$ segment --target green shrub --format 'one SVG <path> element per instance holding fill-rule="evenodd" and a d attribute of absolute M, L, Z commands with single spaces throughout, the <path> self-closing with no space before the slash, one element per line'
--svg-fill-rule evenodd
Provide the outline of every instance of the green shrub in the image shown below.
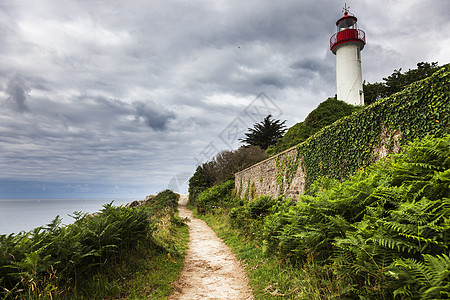
<path fill-rule="evenodd" d="M 206 163 L 201 166 L 198 166 L 193 176 L 189 180 L 189 186 L 188 190 L 189 194 L 189 204 L 195 205 L 198 197 L 202 192 L 209 188 L 213 186 L 214 179 L 206 170 Z"/>
<path fill-rule="evenodd" d="M 229 213 L 231 227 L 237 229 L 242 233 L 253 239 L 263 241 L 263 226 L 265 218 L 270 217 L 278 208 L 279 210 L 280 203 L 283 203 L 283 197 L 274 198 L 270 196 L 261 196 L 246 203 L 242 206 L 232 208 Z"/>
<path fill-rule="evenodd" d="M 298 263 L 305 262 L 307 257 L 314 255 L 319 263 L 336 266 L 335 275 L 345 284 L 354 287 L 347 292 L 347 296 L 354 297 L 361 295 L 371 298 L 404 295 L 412 299 L 432 299 L 438 295 L 443 297 L 450 292 L 448 261 L 444 254 L 448 253 L 450 226 L 450 134 L 440 139 L 429 137 L 411 144 L 404 152 L 368 168 L 343 183 L 331 183 L 325 180 L 328 188 L 313 187 L 314 195 L 302 195 L 295 206 L 284 207 L 265 219 L 264 225 L 266 244 L 272 247 L 271 251 L 278 252 Z M 425 269 L 424 273 L 436 279 L 428 281 L 418 272 Z M 433 262 L 445 262 L 444 266 Z M 414 278 L 421 279 L 414 284 Z"/>
<path fill-rule="evenodd" d="M 197 211 L 201 214 L 208 212 L 213 212 L 215 208 L 230 208 L 238 205 L 242 201 L 231 196 L 235 184 L 233 178 L 220 184 L 212 187 L 202 192 L 198 197 L 196 203 Z"/>
<path fill-rule="evenodd" d="M 303 122 L 298 123 L 291 127 L 281 139 L 274 145 L 269 147 L 267 151 L 268 155 L 274 155 L 295 146 L 304 141 L 322 128 L 331 124 L 341 118 L 351 114 L 359 108 L 334 98 L 329 98 L 323 102 L 307 116 Z"/>
<path fill-rule="evenodd" d="M 157 212 L 166 209 L 164 208 L 169 208 L 174 210 L 176 209 L 178 205 L 179 195 L 174 193 L 170 190 L 166 189 L 159 193 L 155 196 L 146 201 L 145 206 L 151 208 L 152 213 L 153 212 Z"/>
<path fill-rule="evenodd" d="M 276 200 L 275 200 L 270 196 L 261 196 L 248 203 L 247 208 L 247 214 L 249 218 L 255 219 L 262 218 L 268 215 L 270 208 L 274 205 Z"/>
<path fill-rule="evenodd" d="M 61 220 L 58 216 L 50 223 L 44 227 L 39 227 L 29 232 L 7 235 L 0 235 L 0 296 L 5 299 L 9 297 L 43 298 L 74 297 L 81 297 L 94 298 L 117 292 L 118 285 L 114 283 L 103 284 L 104 294 L 91 295 L 92 284 L 99 278 L 108 281 L 103 273 L 127 260 L 127 255 L 144 242 L 146 248 L 158 253 L 165 251 L 162 245 L 152 236 L 157 229 L 158 220 L 151 216 L 160 215 L 158 211 L 170 208 L 173 216 L 177 199 L 177 195 L 169 191 L 163 191 L 155 197 L 151 207 L 126 208 L 121 206 L 117 207 L 107 203 L 97 214 L 89 215 L 78 212 L 74 212 L 75 223 L 65 226 L 61 226 Z"/>

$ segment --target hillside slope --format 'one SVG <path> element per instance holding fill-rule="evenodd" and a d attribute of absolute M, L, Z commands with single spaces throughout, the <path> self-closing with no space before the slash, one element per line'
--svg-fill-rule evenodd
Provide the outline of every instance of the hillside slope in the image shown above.
<path fill-rule="evenodd" d="M 304 121 L 296 124 L 290 128 L 288 130 L 284 136 L 278 141 L 276 145 L 269 147 L 267 151 L 268 156 L 274 155 L 292 147 L 304 141 L 309 137 L 320 130 L 320 129 L 333 123 L 339 119 L 350 114 L 359 109 L 358 107 L 348 104 L 343 101 L 332 98 L 328 98 L 309 114 Z"/>

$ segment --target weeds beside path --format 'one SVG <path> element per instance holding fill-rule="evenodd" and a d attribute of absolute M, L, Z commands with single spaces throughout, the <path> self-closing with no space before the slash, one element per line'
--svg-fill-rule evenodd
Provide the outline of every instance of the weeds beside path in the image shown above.
<path fill-rule="evenodd" d="M 190 235 L 189 249 L 185 258 L 185 264 L 180 277 L 174 285 L 176 292 L 169 299 L 174 300 L 185 299 L 253 299 L 252 293 L 248 283 L 248 279 L 245 272 L 230 249 L 215 233 L 204 221 L 193 217 L 193 213 L 185 207 L 188 200 L 188 195 L 181 195 L 178 209 L 180 217 L 191 219 L 188 223 Z"/>

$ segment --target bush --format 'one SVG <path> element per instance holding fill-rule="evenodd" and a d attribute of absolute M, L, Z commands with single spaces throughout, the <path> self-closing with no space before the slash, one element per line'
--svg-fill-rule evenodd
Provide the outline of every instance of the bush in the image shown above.
<path fill-rule="evenodd" d="M 268 148 L 267 153 L 269 155 L 274 155 L 299 144 L 304 141 L 322 128 L 335 122 L 335 121 L 351 114 L 359 108 L 334 98 L 329 98 L 323 102 L 306 117 L 304 121 L 296 124 L 290 128 L 286 133 L 275 145 Z"/>
<path fill-rule="evenodd" d="M 230 208 L 238 205 L 242 200 L 234 198 L 231 195 L 234 188 L 234 180 L 229 180 L 206 190 L 199 195 L 196 204 L 197 209 L 198 213 L 203 214 L 207 212 L 213 212 L 217 208 Z"/>
<path fill-rule="evenodd" d="M 61 226 L 61 220 L 58 216 L 45 227 L 39 227 L 29 232 L 7 235 L 0 235 L 0 296 L 5 299 L 11 296 L 37 298 L 52 298 L 59 297 L 63 294 L 67 297 L 74 297 L 73 293 L 85 294 L 84 290 L 96 280 L 103 272 L 127 259 L 127 254 L 137 248 L 139 244 L 144 243 L 146 248 L 158 253 L 164 250 L 152 235 L 157 228 L 157 220 L 153 217 L 161 210 L 172 209 L 172 215 L 175 210 L 174 206 L 177 200 L 177 195 L 169 191 L 163 191 L 155 197 L 151 207 L 126 208 L 121 206 L 117 207 L 107 203 L 97 214 L 89 215 L 76 211 L 73 216 L 76 222 L 66 226 Z M 86 292 L 86 297 L 91 297 L 90 292 Z"/>
<path fill-rule="evenodd" d="M 431 299 L 444 297 L 450 293 L 448 251 L 450 227 L 450 134 L 440 139 L 428 138 L 411 144 L 404 153 L 370 167 L 342 183 L 336 183 L 327 189 L 314 186 L 315 195 L 301 196 L 296 205 L 277 212 L 265 221 L 264 227 L 266 239 L 266 243 L 282 254 L 288 256 L 295 262 L 303 262 L 312 254 L 322 263 L 336 266 L 335 274 L 345 284 L 354 287 L 347 292 L 347 296 L 384 297 L 390 298 L 394 295 L 401 295 L 413 299 Z"/>
<path fill-rule="evenodd" d="M 157 212 L 165 209 L 166 208 L 170 208 L 174 210 L 176 209 L 178 205 L 179 195 L 174 193 L 170 190 L 166 189 L 156 195 L 146 202 L 146 207 L 150 207 L 152 212 Z"/>
<path fill-rule="evenodd" d="M 238 149 L 233 151 L 225 150 L 216 155 L 213 160 L 205 163 L 201 166 L 197 167 L 196 171 L 189 181 L 189 200 L 190 204 L 195 205 L 198 197 L 202 192 L 214 185 L 217 185 L 227 180 L 234 179 L 234 174 L 247 168 L 265 159 L 266 157 L 265 151 L 261 150 L 258 146 L 250 146 L 246 147 L 241 147 Z"/>
<path fill-rule="evenodd" d="M 411 69 L 401 74 L 401 69 L 397 70 L 394 70 L 393 74 L 383 79 L 384 82 L 378 83 L 363 83 L 364 97 L 364 101 L 366 105 L 373 103 L 383 98 L 389 97 L 389 96 L 402 90 L 408 85 L 412 83 L 423 79 L 430 76 L 439 69 L 437 62 L 427 63 L 423 62 L 419 62 L 416 69 Z"/>
<path fill-rule="evenodd" d="M 207 189 L 213 186 L 213 180 L 210 175 L 205 169 L 206 164 L 201 165 L 203 166 L 198 166 L 195 172 L 191 178 L 189 180 L 189 186 L 188 190 L 189 194 L 189 203 L 193 205 L 195 205 L 197 199 L 200 194 L 201 193 Z"/>

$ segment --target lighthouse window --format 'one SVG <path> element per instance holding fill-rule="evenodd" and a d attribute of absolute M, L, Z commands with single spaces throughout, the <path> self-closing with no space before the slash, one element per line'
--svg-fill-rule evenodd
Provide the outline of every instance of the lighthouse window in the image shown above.
<path fill-rule="evenodd" d="M 354 28 L 354 24 L 357 23 L 352 19 L 343 19 L 345 20 L 341 20 L 339 24 L 340 30 L 349 29 L 349 28 L 352 29 Z"/>
<path fill-rule="evenodd" d="M 361 61 L 360 48 L 357 47 L 356 50 L 356 57 L 358 61 Z"/>

